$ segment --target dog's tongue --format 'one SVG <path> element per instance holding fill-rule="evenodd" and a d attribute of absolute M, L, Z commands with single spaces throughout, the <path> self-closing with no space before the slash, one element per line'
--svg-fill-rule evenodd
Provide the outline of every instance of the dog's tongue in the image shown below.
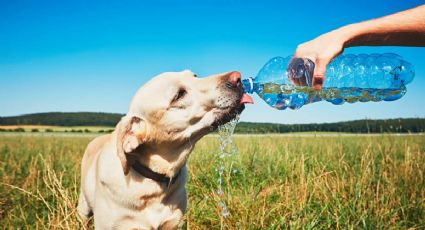
<path fill-rule="evenodd" d="M 247 94 L 244 93 L 242 96 L 241 101 L 240 99 L 240 104 L 254 104 L 254 102 L 252 98 L 252 97 Z"/>

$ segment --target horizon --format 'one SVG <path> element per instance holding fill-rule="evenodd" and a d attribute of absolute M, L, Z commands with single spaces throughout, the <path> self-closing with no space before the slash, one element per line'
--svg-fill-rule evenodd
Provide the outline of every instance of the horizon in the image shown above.
<path fill-rule="evenodd" d="M 289 125 L 300 125 L 319 124 L 323 124 L 340 123 L 347 122 L 364 121 L 368 120 L 373 121 L 397 120 L 403 119 L 407 120 L 408 119 L 425 119 L 425 117 L 397 117 L 393 118 L 376 119 L 368 118 L 363 118 L 351 120 L 344 120 L 332 122 L 323 121 L 323 122 L 300 123 L 279 123 L 275 122 L 259 121 L 245 121 L 239 120 L 238 123 L 242 122 L 253 123 L 268 124 Z M 50 111 L 52 112 L 47 112 L 33 113 L 23 114 L 8 116 L 0 116 L 0 118 L 6 118 L 17 117 L 35 115 L 53 113 L 61 113 L 68 114 L 72 113 L 76 114 L 81 113 L 95 113 L 106 114 L 121 115 L 125 115 L 125 113 L 120 113 L 98 112 L 90 112 L 86 111 L 68 112 L 54 111 Z M 21 126 L 24 126 L 29 125 L 33 126 L 38 124 L 25 124 Z M 17 125 L 12 125 L 15 126 Z"/>
<path fill-rule="evenodd" d="M 323 0 L 318 6 L 316 1 L 303 2 L 302 11 L 293 8 L 298 6 L 285 1 L 228 1 L 192 1 L 135 1 L 127 4 L 115 2 L 87 2 L 82 1 L 64 2 L 51 1 L 41 2 L 0 2 L 0 82 L 1 87 L 0 96 L 0 117 L 49 111 L 68 112 L 77 111 L 115 113 L 125 114 L 133 95 L 140 86 L 154 76 L 162 72 L 190 69 L 201 77 L 233 70 L 241 71 L 243 77 L 254 76 L 269 59 L 275 56 L 291 56 L 297 45 L 312 39 L 321 34 L 344 25 L 383 16 L 420 5 L 421 1 L 362 1 L 338 3 Z M 256 104 L 246 106 L 240 121 L 247 122 L 294 124 L 327 123 L 367 119 L 425 118 L 425 110 L 422 100 L 425 96 L 425 92 L 421 86 L 425 86 L 425 70 L 424 47 L 359 47 L 345 49 L 344 54 L 396 52 L 414 65 L 416 74 L 412 83 L 407 86 L 407 94 L 395 102 L 375 102 L 347 104 L 337 106 L 324 102 L 309 104 L 296 111 L 289 110 L 281 111 L 271 108 L 256 95 L 252 96 Z"/>

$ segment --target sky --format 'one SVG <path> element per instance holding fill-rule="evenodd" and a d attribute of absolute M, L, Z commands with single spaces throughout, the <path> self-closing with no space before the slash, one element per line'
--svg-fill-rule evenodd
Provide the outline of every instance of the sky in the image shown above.
<path fill-rule="evenodd" d="M 138 88 L 154 76 L 162 72 L 189 69 L 201 76 L 236 70 L 241 72 L 243 77 L 253 77 L 271 57 L 292 55 L 297 45 L 344 25 L 390 14 L 422 4 L 422 1 L 404 0 L 309 1 L 248 1 L 237 0 L 191 1 L 178 0 L 172 1 L 155 0 L 143 1 L 24 1 L 18 0 L 12 1 L 0 0 L 0 116 L 10 116 L 30 113 L 60 111 L 67 112 L 88 111 L 125 113 L 132 97 Z M 392 52 L 400 55 L 415 66 L 416 75 L 414 80 L 407 88 L 407 93 L 401 100 L 390 102 L 345 104 L 337 106 L 324 102 L 307 105 L 296 111 L 289 110 L 281 111 L 269 107 L 258 96 L 254 95 L 255 104 L 247 106 L 241 117 L 241 121 L 276 122 L 289 124 L 298 123 L 333 122 L 368 118 L 377 119 L 408 117 L 425 117 L 425 57 L 425 48 L 411 47 L 358 47 L 346 49 L 343 53 L 379 53 Z"/>

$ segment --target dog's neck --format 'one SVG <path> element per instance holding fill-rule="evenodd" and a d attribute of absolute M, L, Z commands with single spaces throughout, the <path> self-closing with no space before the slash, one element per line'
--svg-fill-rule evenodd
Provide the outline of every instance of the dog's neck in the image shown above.
<path fill-rule="evenodd" d="M 146 166 L 151 170 L 157 173 L 166 175 L 168 177 L 172 178 L 179 173 L 181 169 L 185 164 L 189 156 L 192 151 L 193 147 L 188 144 L 177 148 L 171 149 L 164 148 L 160 146 L 155 146 L 143 145 L 131 154 L 131 157 L 142 165 Z"/>

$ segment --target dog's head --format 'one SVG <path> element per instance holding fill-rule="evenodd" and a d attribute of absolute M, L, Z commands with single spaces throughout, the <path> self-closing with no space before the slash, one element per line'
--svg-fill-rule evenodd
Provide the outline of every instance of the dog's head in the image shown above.
<path fill-rule="evenodd" d="M 118 154 L 121 160 L 125 174 L 129 171 L 125 154 L 130 153 L 141 145 L 160 146 L 165 146 L 171 150 L 179 149 L 183 151 L 188 148 L 193 148 L 193 144 L 202 137 L 221 125 L 231 120 L 244 109 L 244 103 L 251 102 L 249 97 L 244 95 L 239 72 L 231 72 L 200 78 L 188 70 L 180 72 L 169 72 L 158 75 L 140 88 L 133 98 L 128 113 L 117 126 L 117 141 Z"/>

